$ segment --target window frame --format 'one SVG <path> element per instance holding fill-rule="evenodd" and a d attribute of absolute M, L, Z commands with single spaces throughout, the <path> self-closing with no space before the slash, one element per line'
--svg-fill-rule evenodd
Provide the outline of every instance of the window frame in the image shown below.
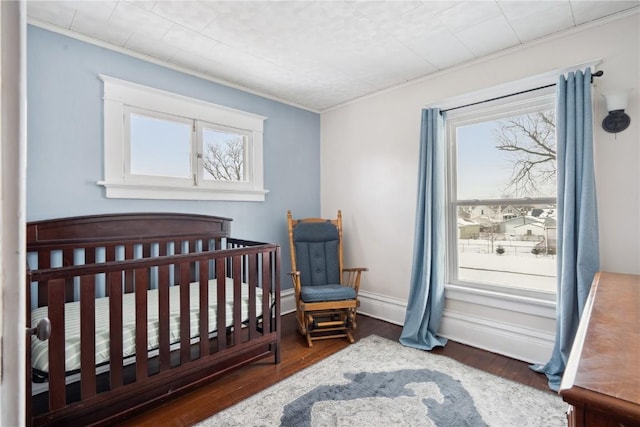
<path fill-rule="evenodd" d="M 516 115 L 525 114 L 551 108 L 555 109 L 555 89 L 551 87 L 537 91 L 504 98 L 463 108 L 445 113 L 446 175 L 446 257 L 445 280 L 447 284 L 458 289 L 472 289 L 497 295 L 504 295 L 535 300 L 550 301 L 556 301 L 556 292 L 547 292 L 539 290 L 505 286 L 498 284 L 465 281 L 457 279 L 458 261 L 458 241 L 457 230 L 458 206 L 518 205 L 522 203 L 531 204 L 557 204 L 557 198 L 553 197 L 465 200 L 457 200 L 457 144 L 455 131 L 457 127 L 464 126 Z"/>
<path fill-rule="evenodd" d="M 222 106 L 197 99 L 149 87 L 103 75 L 98 75 L 104 84 L 104 179 L 97 184 L 105 187 L 107 198 L 163 199 L 178 200 L 264 201 L 268 190 L 264 189 L 263 150 L 263 130 L 266 117 Z M 196 178 L 185 179 L 173 177 L 149 176 L 130 174 L 128 168 L 130 164 L 128 115 L 133 111 L 158 118 L 175 118 L 193 123 L 191 165 L 195 168 Z M 202 179 L 202 172 L 198 169 L 202 164 L 201 136 L 196 134 L 204 127 L 243 133 L 248 139 L 245 149 L 244 170 L 246 181 L 234 182 Z"/>

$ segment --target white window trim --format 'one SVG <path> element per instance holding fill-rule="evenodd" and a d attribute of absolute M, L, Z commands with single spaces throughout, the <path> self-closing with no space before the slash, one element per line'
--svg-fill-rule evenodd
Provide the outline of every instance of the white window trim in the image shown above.
<path fill-rule="evenodd" d="M 554 317 L 553 311 L 556 303 L 556 295 L 543 292 L 539 292 L 523 289 L 509 289 L 493 285 L 461 283 L 452 283 L 448 263 L 445 280 L 445 292 L 446 298 L 459 300 L 473 303 L 482 300 L 487 305 L 499 309 L 505 309 L 529 314 L 540 315 L 540 307 L 547 314 L 542 317 Z M 439 108 L 443 110 L 486 100 L 542 86 L 556 83 L 559 75 L 582 69 L 589 68 L 595 73 L 597 65 L 601 63 L 602 59 L 596 59 L 586 62 L 548 71 L 531 77 L 452 97 L 425 105 L 425 108 Z M 447 112 L 447 116 L 454 118 L 456 114 L 464 115 L 465 109 L 461 109 Z M 449 259 L 452 246 L 448 240 L 447 259 Z M 452 234 L 447 230 L 448 236 Z M 447 218 L 451 217 L 448 212 Z M 447 179 L 451 179 L 448 174 Z"/>
<path fill-rule="evenodd" d="M 104 83 L 104 180 L 97 182 L 106 188 L 106 197 L 113 198 L 161 199 L 187 200 L 265 201 L 266 192 L 263 183 L 263 127 L 266 117 L 229 108 L 204 101 L 102 75 L 98 76 Z M 236 183 L 226 182 L 213 182 L 200 186 L 194 186 L 192 181 L 181 183 L 177 181 L 128 179 L 124 170 L 126 141 L 125 114 L 128 107 L 137 108 L 210 123 L 220 127 L 233 128 L 246 132 L 251 138 L 248 150 L 248 167 L 246 174 L 248 181 Z"/>
<path fill-rule="evenodd" d="M 519 202 L 525 199 L 457 200 L 456 189 L 456 183 L 457 172 L 455 163 L 451 160 L 456 158 L 455 127 L 502 118 L 505 114 L 514 115 L 524 114 L 546 108 L 555 108 L 555 89 L 551 87 L 534 92 L 501 99 L 453 111 L 447 114 L 445 125 L 447 148 L 447 242 L 446 282 L 451 290 L 456 289 L 456 296 L 464 289 L 474 290 L 469 294 L 478 297 L 478 292 L 500 299 L 502 304 L 515 300 L 552 302 L 556 300 L 556 294 L 542 291 L 512 287 L 497 284 L 481 283 L 457 280 L 455 271 L 458 265 L 457 242 L 457 211 L 458 203 L 479 205 L 498 204 L 511 204 L 515 201 Z M 531 198 L 525 200 L 529 203 L 541 204 L 557 201 L 553 198 Z"/>

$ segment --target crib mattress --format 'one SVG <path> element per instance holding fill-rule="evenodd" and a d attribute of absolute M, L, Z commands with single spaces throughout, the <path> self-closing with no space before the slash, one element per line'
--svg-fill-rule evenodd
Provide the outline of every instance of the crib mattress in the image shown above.
<path fill-rule="evenodd" d="M 80 369 L 80 302 L 65 303 L 65 371 L 72 372 Z M 95 299 L 95 323 L 96 327 L 95 348 L 95 364 L 99 365 L 109 361 L 109 297 Z M 123 357 L 135 355 L 135 334 L 136 330 L 135 293 L 123 294 Z M 148 323 L 147 327 L 148 351 L 159 348 L 158 289 L 147 291 L 147 313 Z M 180 339 L 180 286 L 170 286 L 170 304 L 169 325 L 170 343 L 177 343 Z M 48 341 L 41 341 L 32 336 L 31 348 L 32 358 L 32 367 L 44 373 L 48 373 L 49 364 L 48 355 Z M 190 339 L 199 336 L 199 283 L 190 283 Z M 214 279 L 209 281 L 209 332 L 217 331 L 217 283 Z M 226 308 L 226 326 L 233 326 L 233 279 L 227 278 L 225 286 Z M 241 311 L 242 321 L 247 320 L 249 311 L 249 285 L 241 283 Z M 48 307 L 45 306 L 32 310 L 32 321 L 34 325 L 48 314 Z M 255 303 L 257 316 L 262 315 L 262 290 L 256 287 L 256 298 Z"/>

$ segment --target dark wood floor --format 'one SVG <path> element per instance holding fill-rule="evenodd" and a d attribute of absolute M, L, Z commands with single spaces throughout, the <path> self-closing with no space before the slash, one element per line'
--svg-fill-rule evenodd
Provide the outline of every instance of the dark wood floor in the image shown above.
<path fill-rule="evenodd" d="M 281 358 L 280 365 L 275 365 L 272 358 L 252 364 L 227 375 L 208 385 L 131 419 L 120 425 L 127 426 L 190 426 L 256 393 L 346 347 L 348 342 L 342 339 L 316 341 L 313 348 L 308 348 L 305 339 L 298 333 L 294 314 L 283 315 Z M 451 341 L 444 347 L 432 352 L 450 357 L 472 367 L 524 384 L 549 392 L 545 376 L 531 371 L 526 363 Z M 373 334 L 393 340 L 399 340 L 402 327 L 361 315 L 358 319 L 358 328 L 354 333 L 356 340 Z"/>

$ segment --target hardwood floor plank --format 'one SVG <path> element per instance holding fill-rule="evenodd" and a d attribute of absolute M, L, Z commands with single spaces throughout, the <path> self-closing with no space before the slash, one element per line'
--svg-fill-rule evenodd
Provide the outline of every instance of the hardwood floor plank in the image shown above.
<path fill-rule="evenodd" d="M 294 314 L 286 314 L 282 319 L 281 363 L 275 366 L 272 359 L 265 359 L 230 373 L 215 381 L 183 396 L 179 397 L 121 423 L 122 426 L 190 426 L 265 389 L 274 384 L 316 363 L 348 346 L 347 339 L 335 339 L 315 341 L 312 348 L 307 347 L 305 338 L 298 333 Z M 531 371 L 527 363 L 451 341 L 444 347 L 433 350 L 433 354 L 438 354 L 452 358 L 466 365 L 542 390 L 549 391 L 545 376 Z M 402 327 L 366 316 L 358 315 L 358 327 L 353 335 L 358 340 L 373 334 L 395 341 L 399 339 Z"/>

